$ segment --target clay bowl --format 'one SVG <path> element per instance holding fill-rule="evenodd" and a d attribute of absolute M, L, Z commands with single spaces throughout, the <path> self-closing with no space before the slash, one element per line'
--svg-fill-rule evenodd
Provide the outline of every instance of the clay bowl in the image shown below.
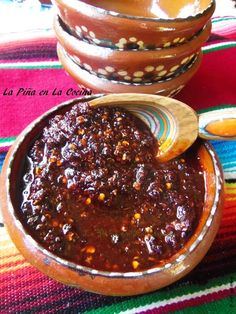
<path fill-rule="evenodd" d="M 3 168 L 1 179 L 1 195 L 2 211 L 5 223 L 12 240 L 23 255 L 31 264 L 50 277 L 68 285 L 81 288 L 90 291 L 107 295 L 123 295 L 123 296 L 140 294 L 152 291 L 161 288 L 170 284 L 181 278 L 193 269 L 201 260 L 211 245 L 216 234 L 221 220 L 223 191 L 223 179 L 222 170 L 219 161 L 215 152 L 211 145 L 206 141 L 197 141 L 197 154 L 196 158 L 199 157 L 205 176 L 205 201 L 203 211 L 195 232 L 186 243 L 183 248 L 170 258 L 163 261 L 158 267 L 140 272 L 126 272 L 128 273 L 99 271 L 69 262 L 51 253 L 35 241 L 27 232 L 25 227 L 19 219 L 18 212 L 20 204 L 19 195 L 21 188 L 20 183 L 21 171 L 26 157 L 26 153 L 32 143 L 42 131 L 48 119 L 56 114 L 64 112 L 77 102 L 86 101 L 92 99 L 100 95 L 69 101 L 53 108 L 37 119 L 20 134 L 8 153 Z"/>
<path fill-rule="evenodd" d="M 172 96 L 178 93 L 186 84 L 197 71 L 200 65 L 202 57 L 202 52 L 199 53 L 194 60 L 181 71 L 179 71 L 176 77 L 170 78 L 165 79 L 151 83 L 134 83 L 111 80 L 89 73 L 87 70 L 82 69 L 79 65 L 75 63 L 62 47 L 58 43 L 58 47 L 57 51 L 59 59 L 65 70 L 78 84 L 90 88 L 93 92 L 116 93 L 141 93 L 158 94 L 166 96 Z"/>
<path fill-rule="evenodd" d="M 206 25 L 202 31 L 191 40 L 177 47 L 173 47 L 164 49 L 156 50 L 137 51 L 132 50 L 128 51 L 119 51 L 108 48 L 96 46 L 76 38 L 67 32 L 64 25 L 60 21 L 58 17 L 55 17 L 54 22 L 54 29 L 58 40 L 61 45 L 74 61 L 76 63 L 82 68 L 97 76 L 106 78 L 112 80 L 140 83 L 158 81 L 166 78 L 175 76 L 179 72 L 191 63 L 198 53 L 204 43 L 208 39 L 211 29 L 211 21 Z"/>
<path fill-rule="evenodd" d="M 94 44 L 109 47 L 115 49 L 152 49 L 173 46 L 181 44 L 192 37 L 201 30 L 211 17 L 215 8 L 215 0 L 210 0 L 202 1 L 204 4 L 204 10 L 193 16 L 188 16 L 181 18 L 170 18 L 164 19 L 145 16 L 140 16 L 145 13 L 145 2 L 140 4 L 143 6 L 140 14 L 136 12 L 132 15 L 123 14 L 116 12 L 115 4 L 112 4 L 112 11 L 105 10 L 89 4 L 85 1 L 73 0 L 53 0 L 52 2 L 57 6 L 58 12 L 65 24 L 80 38 Z M 134 8 L 137 6 L 137 1 L 135 5 L 130 4 L 129 7 Z M 173 3 L 170 5 L 173 7 Z"/>

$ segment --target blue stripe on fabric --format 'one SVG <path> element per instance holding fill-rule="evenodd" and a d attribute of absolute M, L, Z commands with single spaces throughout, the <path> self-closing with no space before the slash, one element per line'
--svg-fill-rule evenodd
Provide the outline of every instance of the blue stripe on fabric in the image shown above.
<path fill-rule="evenodd" d="M 236 141 L 211 141 L 211 142 L 215 149 L 220 159 L 224 172 L 226 172 L 228 173 L 234 170 L 236 166 Z M 231 171 L 228 170 L 230 169 Z"/>
<path fill-rule="evenodd" d="M 5 151 L 4 153 L 0 153 L 0 171 L 1 173 L 2 166 L 6 155 Z"/>

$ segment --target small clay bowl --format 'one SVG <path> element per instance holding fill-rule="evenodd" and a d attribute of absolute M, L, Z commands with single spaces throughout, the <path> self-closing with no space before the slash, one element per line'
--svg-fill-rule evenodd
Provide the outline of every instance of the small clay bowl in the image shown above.
<path fill-rule="evenodd" d="M 197 141 L 197 154 L 196 158 L 199 158 L 204 173 L 205 187 L 205 201 L 203 211 L 195 231 L 181 250 L 171 257 L 165 260 L 157 267 L 145 271 L 137 272 L 114 272 L 100 271 L 69 262 L 51 253 L 34 240 L 32 236 L 27 232 L 18 215 L 20 203 L 21 176 L 27 152 L 32 143 L 42 131 L 50 117 L 64 112 L 70 108 L 73 104 L 93 99 L 100 95 L 69 101 L 51 109 L 32 123 L 20 134 L 8 153 L 3 166 L 3 170 L 1 178 L 1 200 L 3 217 L 9 233 L 12 240 L 23 255 L 31 264 L 50 277 L 55 279 L 65 284 L 101 294 L 126 296 L 140 294 L 156 290 L 172 283 L 179 279 L 188 273 L 199 263 L 210 247 L 217 232 L 220 223 L 222 211 L 223 187 L 223 176 L 221 166 L 213 147 L 206 141 Z"/>
<path fill-rule="evenodd" d="M 179 71 L 176 77 L 172 78 L 163 79 L 163 80 L 151 83 L 133 83 L 121 81 L 109 80 L 90 73 L 86 70 L 82 69 L 79 65 L 75 63 L 62 47 L 58 43 L 58 47 L 57 51 L 59 59 L 65 70 L 78 84 L 90 88 L 93 92 L 112 93 L 141 93 L 158 94 L 166 96 L 173 96 L 179 92 L 186 84 L 197 71 L 200 65 L 202 58 L 202 52 L 200 52 L 192 62 L 181 71 Z"/>
<path fill-rule="evenodd" d="M 60 16 L 66 25 L 80 38 L 96 45 L 108 47 L 115 49 L 151 49 L 167 47 L 178 45 L 190 39 L 203 28 L 206 23 L 210 20 L 215 8 L 215 0 L 206 0 L 204 9 L 196 15 L 182 18 L 174 18 L 164 19 L 144 16 L 130 15 L 123 14 L 116 12 L 116 4 L 113 5 L 113 11 L 108 11 L 79 0 L 51 0 L 57 7 Z M 144 6 L 142 13 L 146 11 Z"/>
<path fill-rule="evenodd" d="M 203 30 L 190 41 L 177 47 L 173 47 L 165 49 L 140 51 L 136 50 L 124 51 L 119 51 L 108 48 L 96 46 L 83 41 L 76 38 L 67 32 L 57 16 L 54 20 L 54 29 L 59 42 L 74 61 L 76 63 L 82 68 L 97 76 L 112 80 L 137 83 L 143 83 L 159 81 L 169 77 L 173 77 L 184 68 L 189 65 L 196 56 L 204 43 L 208 39 L 211 29 L 211 21 L 206 25 Z"/>

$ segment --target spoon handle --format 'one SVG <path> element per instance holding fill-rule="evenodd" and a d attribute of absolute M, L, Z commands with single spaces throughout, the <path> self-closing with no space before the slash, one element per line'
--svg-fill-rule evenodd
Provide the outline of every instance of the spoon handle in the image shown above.
<path fill-rule="evenodd" d="M 228 106 L 226 107 L 199 114 L 199 137 L 210 140 L 236 140 L 236 106 Z"/>

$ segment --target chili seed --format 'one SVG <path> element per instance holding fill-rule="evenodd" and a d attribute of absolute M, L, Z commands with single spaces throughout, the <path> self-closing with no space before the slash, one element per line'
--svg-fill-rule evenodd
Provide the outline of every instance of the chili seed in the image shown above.
<path fill-rule="evenodd" d="M 172 183 L 168 182 L 166 183 L 166 187 L 168 190 L 172 188 Z"/>
<path fill-rule="evenodd" d="M 125 140 L 121 142 L 123 143 L 122 144 L 126 146 L 129 146 L 129 142 Z"/>
<path fill-rule="evenodd" d="M 64 176 L 63 175 L 62 182 L 65 184 L 67 184 L 67 180 L 68 181 L 66 177 Z"/>
<path fill-rule="evenodd" d="M 85 250 L 86 252 L 86 253 L 90 254 L 94 254 L 96 250 L 94 246 L 87 246 Z"/>
<path fill-rule="evenodd" d="M 127 227 L 126 226 L 122 226 L 121 229 L 121 231 L 126 232 L 127 231 Z"/>
<path fill-rule="evenodd" d="M 52 226 L 55 227 L 57 227 L 59 224 L 57 220 L 53 220 L 52 222 Z"/>
<path fill-rule="evenodd" d="M 88 145 L 87 144 L 87 140 L 84 138 L 83 137 L 80 141 L 80 143 L 84 146 Z"/>
<path fill-rule="evenodd" d="M 72 143 L 68 145 L 69 149 L 73 151 L 75 151 L 77 147 L 75 144 Z"/>
<path fill-rule="evenodd" d="M 139 213 L 135 213 L 134 216 L 135 219 L 138 220 L 141 218 L 141 214 Z"/>
<path fill-rule="evenodd" d="M 134 261 L 133 259 L 132 264 L 133 269 L 137 269 L 139 266 L 139 262 L 135 260 Z"/>
<path fill-rule="evenodd" d="M 103 201 L 105 198 L 105 194 L 104 193 L 100 193 L 98 197 L 99 202 L 100 201 Z"/>
<path fill-rule="evenodd" d="M 36 175 L 40 175 L 42 171 L 42 170 L 38 165 L 35 169 L 35 173 Z"/>
<path fill-rule="evenodd" d="M 134 182 L 133 184 L 133 188 L 138 191 L 141 189 L 141 184 L 138 182 Z"/>
<path fill-rule="evenodd" d="M 81 124 L 85 122 L 85 118 L 82 116 L 78 116 L 76 120 L 78 124 Z"/>
<path fill-rule="evenodd" d="M 51 163 L 55 163 L 57 160 L 58 159 L 54 156 L 51 156 L 49 159 L 50 164 Z"/>
<path fill-rule="evenodd" d="M 86 263 L 91 264 L 91 263 L 93 259 L 93 257 L 91 256 L 87 256 L 85 260 Z"/>
<path fill-rule="evenodd" d="M 146 233 L 152 234 L 153 232 L 153 230 L 151 226 L 149 226 L 145 228 Z"/>
<path fill-rule="evenodd" d="M 90 197 L 88 197 L 85 202 L 86 205 L 90 205 L 92 201 Z"/>
<path fill-rule="evenodd" d="M 122 156 L 122 160 L 125 161 L 127 158 L 127 154 L 125 152 Z"/>
<path fill-rule="evenodd" d="M 84 135 L 85 131 L 84 129 L 79 129 L 78 132 L 79 135 Z"/>
<path fill-rule="evenodd" d="M 63 162 L 62 160 L 58 160 L 57 162 L 57 166 L 61 166 Z"/>
<path fill-rule="evenodd" d="M 74 233 L 72 232 L 68 232 L 67 236 L 66 234 L 66 239 L 71 242 L 72 241 L 74 237 Z"/>

